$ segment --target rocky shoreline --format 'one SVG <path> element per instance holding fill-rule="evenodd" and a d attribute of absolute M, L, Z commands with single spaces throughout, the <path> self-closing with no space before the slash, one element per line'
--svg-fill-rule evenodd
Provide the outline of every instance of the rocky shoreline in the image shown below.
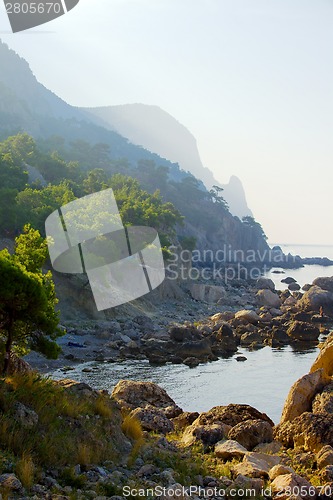
<path fill-rule="evenodd" d="M 50 361 L 32 352 L 26 359 L 32 366 L 45 373 L 61 368 L 69 369 L 77 364 L 91 361 L 104 362 L 115 362 L 130 359 L 148 359 L 151 364 L 183 363 L 193 368 L 200 363 L 211 362 L 223 357 L 239 356 L 239 348 L 259 349 L 265 346 L 280 347 L 287 345 L 316 345 L 319 338 L 328 334 L 333 320 L 333 278 L 318 278 L 310 285 L 305 285 L 301 292 L 299 285 L 291 278 L 284 279 L 287 289 L 283 291 L 276 291 L 272 279 L 260 278 L 256 280 L 236 280 L 225 287 L 197 283 L 189 285 L 187 291 L 181 290 L 181 300 L 164 300 L 155 313 L 107 320 L 66 321 L 62 324 L 67 334 L 59 340 L 63 352 L 58 360 Z"/>
<path fill-rule="evenodd" d="M 67 326 L 67 334 L 61 338 L 63 353 L 58 365 L 79 363 L 93 359 L 100 362 L 133 359 L 148 359 L 151 364 L 182 363 L 190 367 L 222 357 L 237 356 L 239 347 L 258 349 L 264 346 L 278 347 L 287 344 L 316 345 L 320 336 L 326 339 L 310 371 L 293 385 L 286 401 L 280 423 L 275 426 L 268 415 L 247 404 L 233 404 L 218 406 L 201 413 L 183 411 L 162 388 L 153 383 L 124 380 L 119 381 L 111 395 L 106 391 L 96 391 L 87 384 L 68 380 L 43 382 L 27 365 L 28 379 L 10 379 L 2 381 L 1 404 L 11 419 L 6 423 L 27 437 L 32 433 L 53 445 L 47 434 L 55 426 L 56 437 L 60 431 L 58 420 L 67 439 L 78 434 L 81 440 L 63 465 L 40 465 L 39 470 L 20 465 L 26 458 L 13 465 L 15 461 L 4 458 L 0 478 L 0 488 L 3 498 L 65 500 L 112 499 L 116 500 L 141 497 L 175 500 L 179 498 L 209 499 L 255 498 L 281 500 L 303 500 L 333 498 L 333 334 L 329 333 L 333 319 L 333 278 L 319 278 L 301 292 L 295 289 L 294 280 L 287 284 L 290 290 L 276 291 L 271 280 L 261 278 L 256 281 L 238 281 L 223 290 L 215 285 L 202 284 L 183 293 L 183 300 L 163 303 L 156 317 L 141 315 L 104 321 L 89 321 Z M 48 392 L 57 400 L 64 398 L 53 417 L 40 401 L 45 391 L 44 384 L 49 384 Z M 41 387 L 41 396 L 36 392 L 33 400 L 29 400 L 30 391 L 18 390 L 21 383 Z M 220 296 L 215 303 L 203 303 L 199 297 L 215 297 Z M 34 369 L 42 362 L 30 355 Z M 61 464 L 67 446 L 64 442 L 59 458 Z M 174 322 L 177 308 L 183 321 Z M 98 458 L 107 445 L 113 450 Z M 0 431 L 1 439 L 6 442 L 8 433 Z M 50 371 L 50 364 L 41 367 Z M 49 462 L 56 459 L 47 455 Z"/>
<path fill-rule="evenodd" d="M 215 407 L 204 413 L 183 412 L 162 388 L 150 382 L 120 381 L 110 395 L 94 390 L 86 384 L 65 380 L 56 383 L 65 393 L 79 400 L 95 401 L 102 397 L 112 410 L 112 432 L 120 455 L 117 459 L 100 463 L 93 463 L 82 460 L 70 469 L 70 482 L 61 468 L 55 467 L 39 471 L 38 480 L 28 490 L 10 469 L 0 475 L 0 488 L 8 493 L 4 498 L 22 499 L 83 500 L 95 498 L 99 500 L 143 497 L 176 500 L 176 498 L 211 499 L 254 498 L 284 500 L 311 500 L 333 498 L 333 334 L 326 341 L 310 371 L 292 386 L 284 407 L 281 421 L 276 427 L 267 415 L 248 405 L 236 404 Z M 40 415 L 32 408 L 17 401 L 13 418 L 30 432 L 40 424 Z M 82 415 L 68 421 L 77 428 L 85 426 L 86 417 Z M 109 414 L 99 406 L 100 417 L 108 423 Z"/>

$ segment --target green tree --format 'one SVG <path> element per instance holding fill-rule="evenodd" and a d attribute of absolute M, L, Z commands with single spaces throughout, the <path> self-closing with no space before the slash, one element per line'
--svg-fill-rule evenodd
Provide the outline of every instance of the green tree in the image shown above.
<path fill-rule="evenodd" d="M 38 153 L 36 144 L 33 138 L 26 133 L 19 133 L 14 136 L 11 136 L 1 143 L 0 144 L 0 154 L 10 153 L 13 160 L 16 164 L 20 165 L 24 163 L 33 164 L 38 157 Z"/>
<path fill-rule="evenodd" d="M 29 222 L 34 227 L 43 233 L 44 233 L 44 226 L 46 218 L 55 210 L 75 199 L 75 195 L 69 185 L 68 181 L 64 181 L 58 185 L 49 185 L 40 189 L 27 188 L 19 193 L 16 198 L 17 203 L 18 219 L 18 228 Z"/>
<path fill-rule="evenodd" d="M 51 272 L 43 273 L 42 266 L 47 256 L 47 246 L 39 232 L 26 225 L 23 234 L 16 239 L 15 252 L 11 256 L 7 250 L 0 251 L 0 278 L 2 286 L 0 288 L 0 333 L 3 352 L 5 353 L 3 371 L 5 375 L 8 371 L 12 351 L 22 355 L 32 349 L 40 352 L 50 358 L 56 358 L 61 350 L 54 340 L 62 333 L 58 328 L 59 316 L 55 309 L 57 301 Z"/>
<path fill-rule="evenodd" d="M 106 174 L 104 170 L 99 168 L 98 170 L 97 168 L 90 171 L 87 176 L 83 183 L 84 190 L 84 194 L 91 194 L 102 190 L 108 187 L 107 183 L 108 179 Z"/>
<path fill-rule="evenodd" d="M 242 222 L 246 225 L 250 227 L 255 230 L 258 235 L 266 240 L 268 239 L 260 223 L 259 223 L 251 216 L 246 216 L 242 217 Z"/>
<path fill-rule="evenodd" d="M 214 185 L 210 191 L 211 198 L 214 202 L 219 204 L 224 208 L 227 210 L 229 209 L 228 205 L 226 201 L 223 197 L 221 193 L 222 193 L 224 189 L 219 186 L 215 185 Z"/>
<path fill-rule="evenodd" d="M 28 174 L 24 170 L 20 163 L 21 162 L 14 161 L 13 157 L 11 153 L 1 153 L 0 149 L 0 184 L 1 188 L 8 188 L 20 190 L 23 189 L 28 181 Z"/>
<path fill-rule="evenodd" d="M 135 225 L 150 226 L 156 229 L 159 233 L 162 246 L 165 247 L 171 245 L 170 238 L 174 238 L 176 225 L 183 222 L 183 218 L 178 210 L 169 202 L 164 203 L 158 190 L 151 194 L 141 188 L 138 181 L 130 177 L 117 174 L 110 179 L 110 185 L 113 189 L 122 220 L 125 225 Z"/>

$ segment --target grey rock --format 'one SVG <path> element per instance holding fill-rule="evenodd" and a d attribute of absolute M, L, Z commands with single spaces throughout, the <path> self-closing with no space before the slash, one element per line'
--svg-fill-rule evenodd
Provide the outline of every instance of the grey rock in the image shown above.
<path fill-rule="evenodd" d="M 18 478 L 13 474 L 11 473 L 6 473 L 8 474 L 4 474 L 0 475 L 0 485 L 1 487 L 9 490 L 16 491 L 20 490 L 22 488 L 22 484 Z"/>
<path fill-rule="evenodd" d="M 241 445 L 241 444 L 234 440 L 229 440 L 225 441 L 221 441 L 216 444 L 214 451 L 216 456 L 224 460 L 231 460 L 234 458 L 241 458 L 247 453 L 247 449 Z"/>
<path fill-rule="evenodd" d="M 14 403 L 14 414 L 13 418 L 18 422 L 24 427 L 28 428 L 32 428 L 36 426 L 38 423 L 39 418 L 37 413 L 35 411 L 19 402 Z"/>

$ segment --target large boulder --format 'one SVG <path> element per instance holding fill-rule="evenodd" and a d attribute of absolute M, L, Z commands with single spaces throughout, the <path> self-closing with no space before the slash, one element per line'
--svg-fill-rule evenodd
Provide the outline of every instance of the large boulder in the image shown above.
<path fill-rule="evenodd" d="M 217 286 L 204 284 L 199 284 L 195 283 L 190 286 L 190 292 L 193 299 L 211 304 L 215 304 L 226 297 L 226 293 L 225 289 L 221 286 Z"/>
<path fill-rule="evenodd" d="M 277 477 L 281 475 L 284 475 L 294 473 L 294 471 L 291 467 L 281 464 L 277 464 L 279 465 L 275 465 L 269 472 L 269 479 L 272 481 Z"/>
<path fill-rule="evenodd" d="M 261 289 L 268 289 L 272 291 L 275 291 L 275 285 L 272 279 L 261 277 L 257 280 L 256 284 L 256 288 Z"/>
<path fill-rule="evenodd" d="M 209 341 L 205 339 L 197 341 L 189 341 L 179 345 L 176 354 L 183 359 L 191 357 L 200 358 L 205 358 L 213 355 L 212 354 L 211 345 Z"/>
<path fill-rule="evenodd" d="M 93 398 L 97 398 L 99 394 L 98 391 L 94 390 L 91 386 L 83 382 L 79 382 L 71 379 L 62 379 L 58 381 L 54 381 L 54 384 L 61 387 L 64 391 L 69 393 L 80 398 L 84 397 Z"/>
<path fill-rule="evenodd" d="M 174 326 L 169 329 L 169 335 L 172 340 L 176 342 L 180 342 L 182 343 L 186 341 L 200 340 L 202 337 L 199 331 L 195 326 L 191 325 L 192 326 Z"/>
<path fill-rule="evenodd" d="M 314 285 L 306 292 L 304 294 L 302 298 L 299 302 L 300 306 L 303 310 L 308 311 L 318 312 L 322 306 L 326 313 L 332 313 L 333 309 L 333 292 L 323 289 L 316 285 Z"/>
<path fill-rule="evenodd" d="M 256 446 L 261 443 L 273 442 L 273 429 L 271 425 L 267 422 L 259 419 L 253 420 L 247 420 L 239 423 L 231 429 L 228 435 L 228 438 L 236 441 L 246 448 L 248 450 L 252 450 Z"/>
<path fill-rule="evenodd" d="M 261 306 L 265 306 L 269 308 L 279 308 L 281 305 L 281 300 L 278 295 L 279 294 L 275 293 L 268 289 L 263 289 L 265 290 L 259 290 L 256 295 L 258 303 Z"/>
<path fill-rule="evenodd" d="M 300 341 L 314 341 L 318 340 L 320 333 L 319 328 L 313 324 L 300 321 L 294 321 L 290 326 L 287 331 L 288 336 L 293 340 Z"/>
<path fill-rule="evenodd" d="M 181 440 L 185 446 L 190 446 L 196 443 L 201 443 L 205 446 L 211 446 L 222 440 L 227 436 L 230 429 L 228 425 L 221 423 L 202 425 L 198 423 L 197 419 L 193 424 L 186 428 Z"/>
<path fill-rule="evenodd" d="M 293 283 L 296 283 L 296 280 L 294 278 L 290 277 L 287 277 L 283 279 L 282 278 L 281 283 L 289 284 L 287 285 L 289 285 Z"/>
<path fill-rule="evenodd" d="M 240 341 L 241 345 L 243 346 L 256 345 L 254 344 L 260 345 L 263 343 L 263 339 L 261 335 L 258 331 L 254 331 L 256 332 L 251 332 L 245 333 L 241 336 Z"/>
<path fill-rule="evenodd" d="M 326 445 L 320 449 L 316 456 L 316 460 L 318 468 L 321 469 L 327 466 L 333 465 L 333 450 L 332 446 L 328 445 Z"/>
<path fill-rule="evenodd" d="M 329 383 L 331 384 L 326 385 L 322 391 L 322 392 L 317 394 L 314 399 L 312 403 L 312 413 L 328 413 L 333 414 L 333 383 Z"/>
<path fill-rule="evenodd" d="M 234 458 L 238 459 L 243 457 L 247 452 L 246 448 L 236 441 L 232 440 L 223 441 L 219 442 L 215 445 L 215 450 L 214 448 L 215 455 L 223 460 L 231 460 Z"/>
<path fill-rule="evenodd" d="M 299 284 L 297 283 L 292 283 L 288 285 L 288 289 L 291 291 L 299 291 L 301 288 Z"/>
<path fill-rule="evenodd" d="M 310 451 L 316 453 L 325 445 L 333 445 L 333 414 L 316 414 L 308 412 L 305 412 L 290 422 L 286 422 L 278 425 L 275 429 L 275 439 L 280 441 L 287 447 L 303 447 L 306 451 Z"/>
<path fill-rule="evenodd" d="M 333 276 L 331 277 L 320 277 L 316 278 L 313 282 L 313 285 L 320 287 L 321 289 L 329 291 L 333 293 Z"/>
<path fill-rule="evenodd" d="M 314 491 L 314 488 L 309 481 L 302 477 L 294 473 L 289 473 L 291 474 L 286 474 L 277 476 L 271 484 L 272 491 L 279 499 L 286 500 L 290 498 L 296 498 L 302 500 L 314 500 L 317 496 Z M 294 492 L 294 496 L 291 496 L 290 492 Z"/>
<path fill-rule="evenodd" d="M 120 380 L 112 392 L 112 398 L 116 400 L 120 405 L 122 407 L 131 410 L 138 408 L 149 408 L 154 407 L 159 409 L 163 409 L 164 414 L 169 418 L 173 418 L 182 413 L 182 411 L 164 389 L 151 382 L 140 382 L 129 380 Z"/>
<path fill-rule="evenodd" d="M 131 415 L 139 420 L 143 429 L 147 431 L 153 431 L 159 433 L 166 434 L 174 430 L 174 425 L 172 421 L 166 417 L 162 410 L 152 406 L 148 406 L 144 408 L 138 408 L 132 411 Z"/>
<path fill-rule="evenodd" d="M 267 415 L 248 405 L 231 404 L 227 406 L 220 406 L 212 408 L 210 411 L 202 413 L 199 416 L 185 431 L 182 438 L 182 442 L 186 445 L 191 445 L 197 442 L 201 442 L 205 445 L 210 446 L 227 437 L 232 427 L 246 420 L 260 419 L 266 421 L 272 426 L 274 425 Z"/>
<path fill-rule="evenodd" d="M 238 343 L 236 336 L 234 336 L 232 327 L 228 323 L 223 323 L 218 330 L 214 330 L 209 336 L 208 338 L 211 344 L 212 353 L 218 356 L 221 355 L 228 355 L 237 351 Z"/>
<path fill-rule="evenodd" d="M 248 452 L 244 457 L 242 462 L 238 465 L 234 467 L 234 471 L 237 475 L 239 474 L 250 477 L 255 478 L 268 478 L 270 469 L 280 463 L 281 459 L 279 456 L 262 454 L 263 453 Z"/>
<path fill-rule="evenodd" d="M 290 390 L 284 406 L 280 423 L 282 424 L 286 422 L 291 421 L 303 413 L 311 410 L 313 400 L 316 394 L 323 388 L 325 381 L 323 375 L 323 370 L 319 369 L 312 373 L 306 375 L 297 380 L 293 385 Z"/>
<path fill-rule="evenodd" d="M 15 354 L 16 353 L 11 353 L 8 373 L 9 375 L 18 374 L 24 374 L 22 375 L 33 373 L 35 370 L 31 367 L 29 363 Z"/>
<path fill-rule="evenodd" d="M 260 316 L 254 311 L 250 310 L 239 310 L 235 315 L 235 319 L 240 319 L 244 321 L 246 323 L 254 324 L 258 324 L 261 320 Z"/>
<path fill-rule="evenodd" d="M 310 370 L 311 373 L 319 369 L 323 369 L 323 376 L 329 380 L 333 375 L 333 337 L 330 337 L 324 345 L 316 359 L 313 364 Z"/>
<path fill-rule="evenodd" d="M 263 420 L 274 426 L 274 424 L 270 418 L 266 414 L 261 412 L 250 405 L 242 404 L 230 404 L 226 406 L 217 406 L 206 412 L 201 413 L 196 421 L 198 424 L 203 425 L 219 423 L 223 423 L 232 427 L 241 422 L 258 419 Z"/>

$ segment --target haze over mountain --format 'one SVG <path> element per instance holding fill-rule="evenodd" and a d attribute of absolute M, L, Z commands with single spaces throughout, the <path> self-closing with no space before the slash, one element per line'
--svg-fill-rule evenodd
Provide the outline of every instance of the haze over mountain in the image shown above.
<path fill-rule="evenodd" d="M 100 126 L 98 119 L 93 122 L 88 118 L 86 113 L 75 107 L 71 106 L 37 81 L 27 62 L 0 40 L 0 135 L 5 136 L 20 131 L 24 131 L 36 137 L 45 138 L 53 135 L 64 137 L 68 143 L 77 140 L 84 140 L 90 143 L 103 143 L 109 145 L 111 158 L 127 158 L 131 163 L 141 159 L 151 160 L 168 167 L 173 177 L 182 177 L 178 165 L 174 165 L 169 161 L 147 150 L 132 144 L 118 133 Z"/>
<path fill-rule="evenodd" d="M 88 115 L 93 120 L 97 117 L 104 126 L 119 133 L 134 143 L 156 153 L 160 156 L 168 159 L 173 162 L 177 162 L 183 170 L 188 171 L 203 182 L 209 190 L 215 184 L 224 188 L 223 195 L 229 206 L 231 213 L 241 218 L 246 215 L 253 215 L 247 204 L 245 192 L 241 182 L 237 177 L 232 176 L 228 184 L 223 185 L 215 179 L 213 173 L 206 167 L 202 163 L 195 138 L 188 129 L 168 113 L 158 106 L 135 103 L 131 104 L 93 108 L 87 108 Z"/>
<path fill-rule="evenodd" d="M 86 110 L 72 107 L 38 82 L 27 63 L 6 45 L 0 42 L 0 141 L 19 132 L 27 132 L 37 141 L 36 145 L 47 155 L 55 154 L 69 162 L 76 161 L 84 176 L 103 170 L 105 180 L 118 173 L 128 176 L 131 182 L 137 180 L 148 193 L 160 192 L 163 200 L 172 204 L 179 212 L 184 219 L 184 224 L 179 224 L 175 236 L 175 243 L 186 241 L 200 250 L 209 249 L 216 251 L 226 246 L 244 251 L 253 250 L 266 253 L 269 249 L 261 226 L 257 223 L 244 223 L 226 209 L 217 192 L 209 193 L 205 188 L 202 181 L 164 157 L 169 153 L 166 149 L 159 155 L 131 142 L 116 131 L 100 117 L 94 117 Z M 157 137 L 174 137 L 182 161 L 186 156 L 185 151 L 198 170 L 206 174 L 205 180 L 209 179 L 216 183 L 210 171 L 202 166 L 194 137 L 172 117 L 168 117 L 169 123 L 167 128 L 158 121 L 154 128 L 158 131 Z M 30 178 L 37 173 L 33 168 L 42 172 L 47 182 L 55 178 L 57 183 L 69 179 L 56 173 L 59 162 L 55 163 L 46 155 L 46 162 L 29 161 L 29 155 L 24 157 L 24 169 L 29 170 Z M 233 180 L 232 187 L 236 186 L 241 197 L 243 194 L 240 183 Z M 97 182 L 95 190 L 103 189 L 103 184 Z M 159 109 L 159 113 L 165 120 L 165 112 Z M 11 206 L 15 212 L 15 194 Z M 186 148 L 182 149 L 182 144 L 186 144 Z M 172 129 L 176 122 L 176 130 Z"/>

